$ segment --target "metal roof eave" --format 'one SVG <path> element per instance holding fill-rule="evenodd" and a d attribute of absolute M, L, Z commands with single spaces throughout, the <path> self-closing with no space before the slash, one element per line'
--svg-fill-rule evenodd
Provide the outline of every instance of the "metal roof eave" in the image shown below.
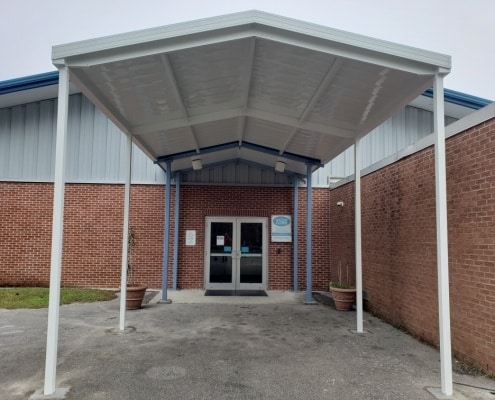
<path fill-rule="evenodd" d="M 456 91 L 448 89 L 444 89 L 444 102 L 457 105 L 475 110 L 478 110 L 492 103 L 492 101 L 490 100 L 466 94 Z M 433 88 L 428 88 L 422 95 L 429 98 L 434 98 Z"/>
<path fill-rule="evenodd" d="M 180 23 L 162 27 L 154 28 L 54 46 L 52 50 L 52 60 L 55 65 L 88 66 L 125 59 L 154 54 L 253 36 L 279 41 L 362 61 L 375 63 L 422 74 L 429 73 L 448 73 L 451 67 L 451 57 L 446 55 L 339 30 L 315 24 L 253 10 L 244 12 Z"/>
<path fill-rule="evenodd" d="M 0 83 L 0 95 L 1 95 L 38 88 L 54 85 L 58 85 L 59 75 L 58 71 L 53 71 L 45 73 L 18 78 L 7 80 Z"/>

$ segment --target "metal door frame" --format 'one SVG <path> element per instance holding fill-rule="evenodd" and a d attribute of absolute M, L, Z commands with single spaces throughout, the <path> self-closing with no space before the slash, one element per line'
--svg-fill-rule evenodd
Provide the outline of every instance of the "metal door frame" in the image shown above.
<path fill-rule="evenodd" d="M 267 290 L 268 272 L 267 254 L 268 250 L 267 218 L 263 217 L 206 217 L 205 222 L 205 244 L 204 277 L 204 283 L 205 289 L 216 290 Z M 210 254 L 211 232 L 211 224 L 216 222 L 225 223 L 233 223 L 232 238 L 232 283 L 209 283 L 210 269 Z M 240 266 L 241 252 L 240 235 L 242 223 L 262 223 L 262 283 L 240 283 Z"/>

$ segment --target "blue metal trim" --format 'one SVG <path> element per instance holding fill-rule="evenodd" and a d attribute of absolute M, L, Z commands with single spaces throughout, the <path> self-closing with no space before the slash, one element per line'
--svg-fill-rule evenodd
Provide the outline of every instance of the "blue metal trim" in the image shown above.
<path fill-rule="evenodd" d="M 294 194 L 293 217 L 293 291 L 298 293 L 298 243 L 299 245 L 298 236 L 298 201 L 299 181 L 298 177 L 294 177 Z"/>
<path fill-rule="evenodd" d="M 276 149 L 248 142 L 242 142 L 241 145 L 238 141 L 234 141 L 198 149 L 200 151 L 191 150 L 168 155 L 166 156 L 159 156 L 155 162 L 156 163 L 171 161 L 207 154 L 229 149 L 238 147 L 239 148 L 243 147 L 249 149 L 261 152 L 263 153 L 301 162 L 308 163 L 322 167 L 323 165 L 320 160 L 291 153 L 281 153 Z"/>
<path fill-rule="evenodd" d="M 203 164 L 202 170 L 204 170 L 227 165 L 231 163 L 241 163 L 246 165 L 260 168 L 266 170 L 273 170 L 275 166 L 255 162 L 247 160 L 243 158 L 232 158 L 208 164 Z M 287 175 L 306 176 L 291 170 L 286 169 L 284 173 Z M 190 167 L 178 170 L 173 171 L 175 172 L 186 173 L 193 171 L 193 167 Z M 163 161 L 160 163 L 156 163 L 166 172 L 166 168 L 162 165 Z"/>
<path fill-rule="evenodd" d="M 54 85 L 57 85 L 59 82 L 59 73 L 60 72 L 56 71 L 49 72 L 35 75 L 19 78 L 13 79 L 0 82 L 0 95 L 3 95 L 16 92 L 37 88 Z"/>
<path fill-rule="evenodd" d="M 173 290 L 177 290 L 178 261 L 178 249 L 179 245 L 178 241 L 179 233 L 179 222 L 180 200 L 180 184 L 181 176 L 180 172 L 175 174 L 175 208 L 174 231 L 174 238 L 173 261 L 173 282 L 172 286 Z"/>
<path fill-rule="evenodd" d="M 492 101 L 487 99 L 482 98 L 470 95 L 456 91 L 447 89 L 444 89 L 444 102 L 454 104 L 471 109 L 478 110 L 492 103 Z M 428 88 L 423 94 L 424 97 L 434 98 L 433 92 L 433 88 Z"/>

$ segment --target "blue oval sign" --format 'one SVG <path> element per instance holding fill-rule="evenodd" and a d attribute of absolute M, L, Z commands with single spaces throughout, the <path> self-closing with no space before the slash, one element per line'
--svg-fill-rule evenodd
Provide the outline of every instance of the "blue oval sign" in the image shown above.
<path fill-rule="evenodd" d="M 273 218 L 273 224 L 277 226 L 286 226 L 290 224 L 290 219 L 287 217 L 282 216 L 278 216 Z"/>

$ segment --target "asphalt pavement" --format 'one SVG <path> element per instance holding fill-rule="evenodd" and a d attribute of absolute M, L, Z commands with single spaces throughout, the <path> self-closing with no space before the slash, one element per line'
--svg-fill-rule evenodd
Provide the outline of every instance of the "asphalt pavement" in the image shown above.
<path fill-rule="evenodd" d="M 204 297 L 202 291 L 185 291 L 169 292 L 172 304 L 157 304 L 160 294 L 140 310 L 126 312 L 127 328 L 124 333 L 118 331 L 119 301 L 64 305 L 60 309 L 57 386 L 70 388 L 65 399 L 91 400 L 154 399 L 207 400 L 240 399 L 247 400 L 328 399 L 427 400 L 436 398 L 425 388 L 440 388 L 440 363 L 438 350 L 366 313 L 364 323 L 366 334 L 354 334 L 356 312 L 338 312 L 329 304 L 304 305 L 304 295 L 290 292 L 269 292 L 269 297 Z M 44 386 L 47 309 L 37 310 L 0 310 L 0 400 L 27 399 Z M 495 399 L 495 381 L 485 377 L 454 372 L 455 399 Z"/>

